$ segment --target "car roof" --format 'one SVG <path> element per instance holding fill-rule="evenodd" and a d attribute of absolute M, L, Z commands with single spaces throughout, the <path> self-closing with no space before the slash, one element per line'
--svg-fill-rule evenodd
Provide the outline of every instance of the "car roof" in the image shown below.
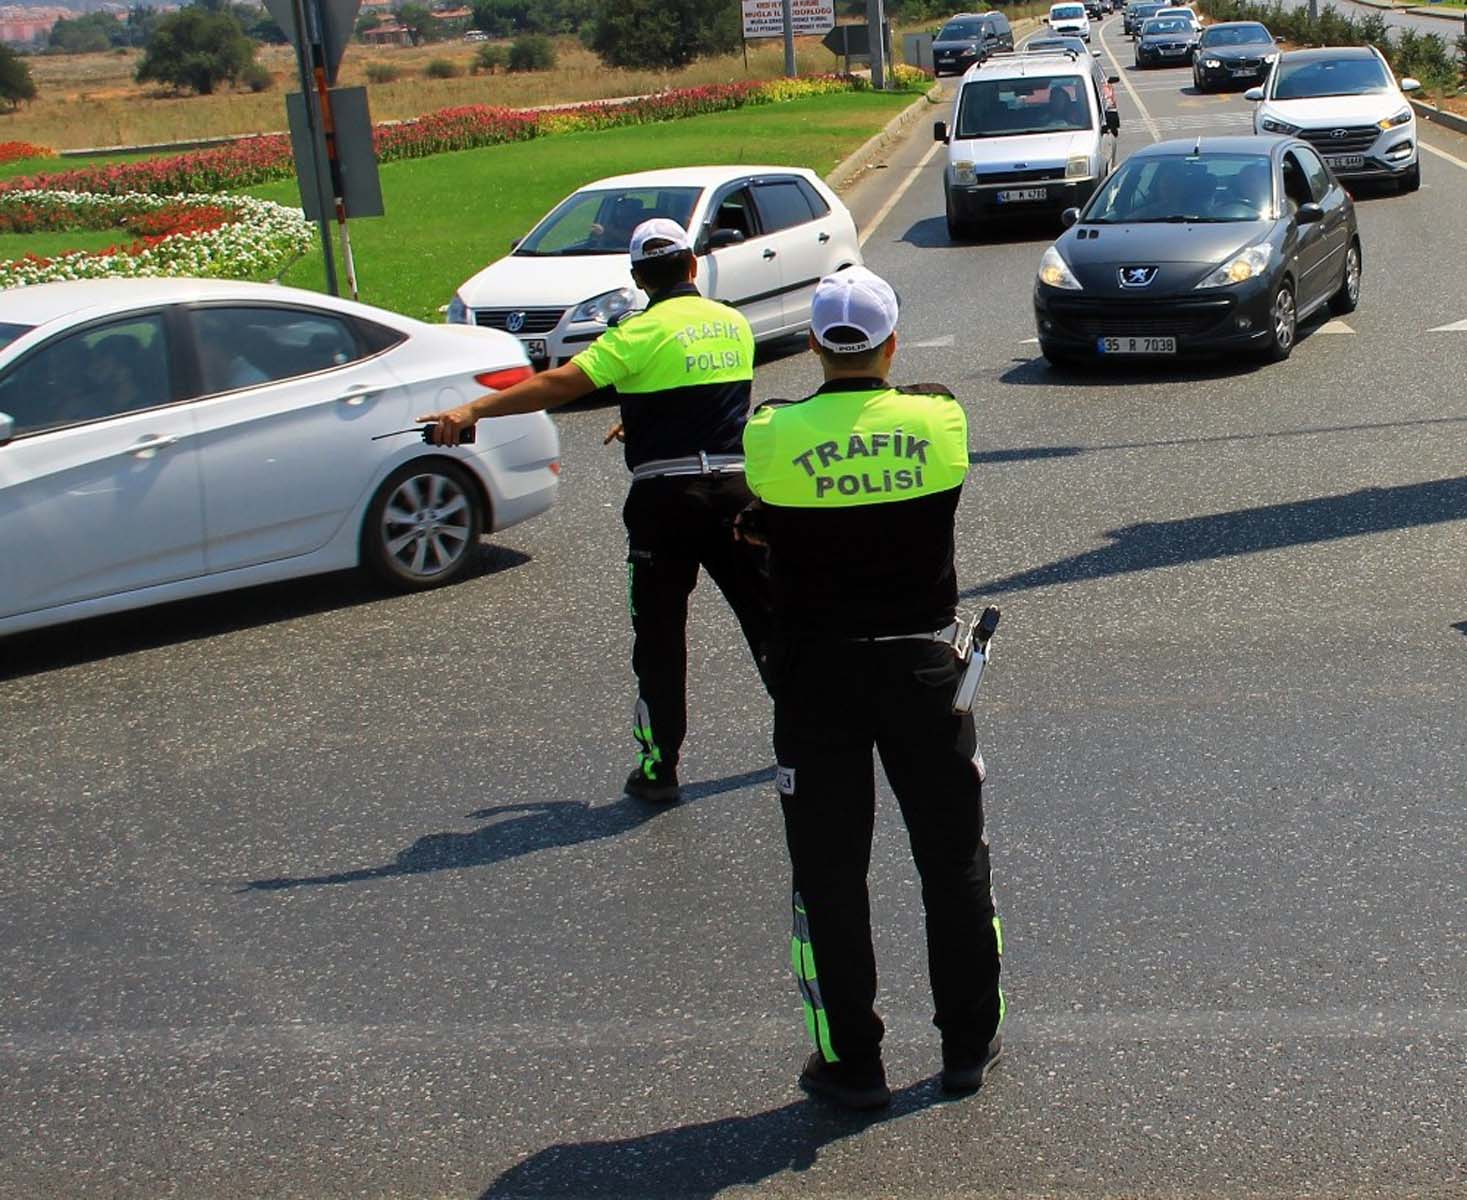
<path fill-rule="evenodd" d="M 1230 136 L 1210 136 L 1166 140 L 1141 147 L 1130 153 L 1129 158 L 1140 158 L 1174 156 L 1190 156 L 1200 146 L 1203 156 L 1209 153 L 1230 154 L 1250 153 L 1255 154 L 1270 154 L 1276 146 L 1294 139 L 1273 135 L 1234 135 Z"/>
<path fill-rule="evenodd" d="M 1363 59 L 1377 59 L 1377 52 L 1371 46 L 1360 46 L 1358 47 L 1329 47 L 1302 49 L 1285 52 L 1282 58 L 1292 62 L 1318 60 Z"/>
<path fill-rule="evenodd" d="M 179 278 L 111 278 L 59 281 L 0 290 L 0 321 L 37 327 L 63 317 L 83 314 L 94 317 L 156 305 L 226 300 L 305 304 L 356 313 L 373 320 L 399 322 L 407 318 L 312 291 L 271 284 L 215 279 Z"/>
<path fill-rule="evenodd" d="M 578 191 L 597 190 L 619 187 L 714 187 L 734 179 L 762 175 L 797 175 L 814 180 L 814 173 L 808 169 L 788 166 L 741 165 L 697 166 L 651 170 L 603 178 L 583 185 Z"/>
<path fill-rule="evenodd" d="M 1208 30 L 1228 29 L 1233 28 L 1262 28 L 1268 33 L 1267 27 L 1262 21 L 1248 20 L 1237 20 L 1239 21 L 1219 22 L 1207 26 Z"/>
<path fill-rule="evenodd" d="M 964 79 L 989 78 L 1022 78 L 1041 71 L 1054 76 L 1056 67 L 1068 68 L 1070 73 L 1081 75 L 1090 70 L 1088 63 L 1082 70 L 1081 61 L 1075 51 L 1055 50 L 1035 52 L 1018 52 L 993 55 L 969 68 Z M 1080 3 L 1082 0 L 1066 0 L 1072 3 Z"/>

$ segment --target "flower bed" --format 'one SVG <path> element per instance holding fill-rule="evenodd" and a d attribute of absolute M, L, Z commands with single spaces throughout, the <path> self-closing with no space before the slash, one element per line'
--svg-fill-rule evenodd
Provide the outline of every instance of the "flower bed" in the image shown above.
<path fill-rule="evenodd" d="M 0 142 L 0 165 L 24 159 L 50 157 L 55 156 L 55 151 L 49 148 L 21 141 Z"/>
<path fill-rule="evenodd" d="M 821 75 L 680 89 L 629 101 L 588 103 L 549 110 L 520 110 L 480 105 L 445 108 L 412 121 L 375 127 L 374 138 L 378 161 L 386 162 L 560 134 L 650 123 L 837 92 L 866 90 L 867 81 L 847 76 Z M 234 190 L 292 176 L 294 168 L 289 138 L 270 134 L 223 147 L 155 159 L 32 176 L 0 184 L 0 193 L 41 189 L 110 194 L 137 193 L 159 194 L 206 193 Z M 920 75 L 910 72 L 896 76 L 903 87 L 921 87 Z"/>
<path fill-rule="evenodd" d="M 295 210 L 251 197 L 231 197 L 223 204 L 213 195 L 110 195 L 57 191 L 25 191 L 0 194 L 0 233 L 119 228 L 136 237 L 98 251 L 79 251 L 46 258 L 33 255 L 0 263 L 0 288 L 69 279 L 133 276 L 206 276 L 245 279 L 273 278 L 313 243 L 313 227 Z"/>

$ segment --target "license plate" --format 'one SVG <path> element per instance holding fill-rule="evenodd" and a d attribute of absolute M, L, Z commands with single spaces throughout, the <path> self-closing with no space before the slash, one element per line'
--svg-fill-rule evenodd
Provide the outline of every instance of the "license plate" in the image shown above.
<path fill-rule="evenodd" d="M 1177 354 L 1176 338 L 1172 337 L 1103 337 L 1098 340 L 1098 351 L 1102 354 Z"/>
<path fill-rule="evenodd" d="M 548 358 L 547 340 L 543 338 L 534 338 L 530 339 L 520 339 L 528 357 L 532 360 L 542 360 Z"/>
<path fill-rule="evenodd" d="M 1364 157 L 1360 155 L 1350 155 L 1346 156 L 1326 156 L 1326 162 L 1332 169 L 1343 169 L 1358 168 L 1364 166 Z"/>
<path fill-rule="evenodd" d="M 998 203 L 1009 203 L 1042 201 L 1047 199 L 1047 188 L 1012 189 L 998 192 L 995 198 Z"/>
<path fill-rule="evenodd" d="M 1255 69 L 1245 68 L 1233 68 L 1230 73 L 1233 77 L 1247 77 L 1256 74 Z"/>
<path fill-rule="evenodd" d="M 1185 51 L 1181 48 L 1162 48 L 1161 53 L 1165 55 L 1180 55 Z"/>

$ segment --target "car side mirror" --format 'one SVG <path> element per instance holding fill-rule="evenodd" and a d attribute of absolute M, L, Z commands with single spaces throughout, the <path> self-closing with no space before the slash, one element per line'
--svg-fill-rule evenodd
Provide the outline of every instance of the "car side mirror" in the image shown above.
<path fill-rule="evenodd" d="M 731 229 L 719 229 L 712 232 L 707 241 L 707 247 L 709 251 L 713 251 L 742 243 L 746 240 L 743 231 Z"/>
<path fill-rule="evenodd" d="M 0 447 L 6 445 L 13 439 L 14 433 L 14 419 L 8 414 L 4 413 L 0 413 Z"/>
<path fill-rule="evenodd" d="M 1093 57 L 1097 59 L 1101 58 L 1101 52 L 1098 50 L 1092 50 L 1091 52 Z M 1112 78 L 1112 82 L 1116 82 L 1116 78 Z"/>
<path fill-rule="evenodd" d="M 1412 92 L 1420 89 L 1422 85 L 1420 81 L 1411 77 L 1405 77 L 1400 82 L 1400 90 L 1404 93 Z"/>
<path fill-rule="evenodd" d="M 1298 225 L 1303 226 L 1313 224 L 1322 220 L 1325 213 L 1319 204 L 1312 202 L 1300 204 L 1295 214 L 1295 218 Z"/>
<path fill-rule="evenodd" d="M 1061 214 L 1061 223 L 1066 229 L 1072 226 L 1079 220 L 1080 208 L 1072 206 L 1065 209 Z"/>
<path fill-rule="evenodd" d="M 1245 100 L 1252 102 L 1261 102 L 1264 97 L 1263 87 L 1253 87 L 1246 90 L 1243 95 Z"/>
<path fill-rule="evenodd" d="M 1121 81 L 1119 75 L 1107 75 L 1106 78 L 1108 83 L 1113 85 Z"/>
<path fill-rule="evenodd" d="M 1105 115 L 1106 130 L 1113 135 L 1117 135 L 1120 128 L 1120 115 L 1117 109 L 1107 109 Z"/>
<path fill-rule="evenodd" d="M 933 127 L 933 136 L 935 142 L 945 143 L 949 141 L 949 132 L 946 123 L 942 121 L 935 121 Z"/>

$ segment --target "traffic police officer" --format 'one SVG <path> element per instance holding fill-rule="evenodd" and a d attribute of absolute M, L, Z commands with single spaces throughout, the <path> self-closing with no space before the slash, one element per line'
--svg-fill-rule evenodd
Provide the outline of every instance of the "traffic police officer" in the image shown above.
<path fill-rule="evenodd" d="M 889 284 L 862 267 L 821 279 L 813 299 L 811 343 L 823 366 L 826 384 L 801 402 L 772 402 L 755 411 L 745 431 L 746 479 L 757 500 L 739 522 L 742 535 L 768 544 L 774 622 L 767 666 L 772 694 L 777 778 L 793 872 L 793 962 L 815 1048 L 799 1079 L 804 1088 L 850 1108 L 876 1108 L 891 1100 L 880 1055 L 883 1024 L 874 1009 L 876 982 L 867 882 L 874 818 L 873 746 L 899 802 L 922 885 L 931 986 L 942 1043 L 942 1086 L 953 1093 L 975 1090 L 999 1054 L 1001 928 L 993 906 L 981 803 L 982 772 L 971 715 L 953 715 L 952 706 L 962 667 L 956 655 L 955 513 L 969 460 L 964 409 L 942 386 L 895 387 L 886 382 L 895 349 L 898 302 Z"/>
<path fill-rule="evenodd" d="M 676 769 L 686 730 L 686 609 L 701 566 L 724 592 L 760 665 L 768 626 L 767 594 L 759 555 L 734 537 L 733 521 L 752 498 L 744 482 L 741 437 L 749 413 L 754 353 L 752 327 L 737 310 L 702 297 L 694 284 L 698 265 L 687 232 L 673 220 L 655 218 L 635 227 L 629 245 L 634 281 L 650 295 L 647 310 L 623 320 L 564 365 L 459 408 L 418 418 L 437 424 L 430 436 L 439 444 L 456 444 L 459 430 L 482 418 L 555 408 L 609 385 L 619 394 L 622 421 L 612 432 L 623 439 L 633 482 L 623 510 L 629 536 L 628 597 L 634 633 L 633 664 L 639 691 L 632 724 L 639 760 L 624 786 L 626 795 L 659 803 L 681 798 Z"/>

